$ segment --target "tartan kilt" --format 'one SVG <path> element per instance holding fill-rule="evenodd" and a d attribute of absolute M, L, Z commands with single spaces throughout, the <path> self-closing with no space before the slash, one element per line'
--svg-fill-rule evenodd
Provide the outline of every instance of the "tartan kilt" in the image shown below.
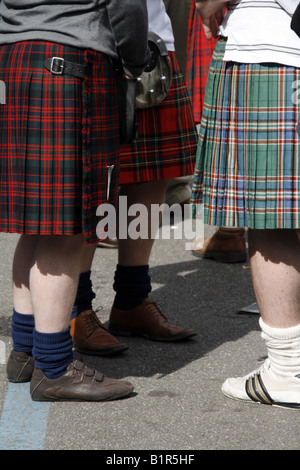
<path fill-rule="evenodd" d="M 207 40 L 205 36 L 200 15 L 195 5 L 195 2 L 192 2 L 188 27 L 187 50 L 186 79 L 187 88 L 190 96 L 194 116 L 196 123 L 200 123 L 206 85 L 209 68 L 212 56 L 216 43 L 216 39 Z"/>
<path fill-rule="evenodd" d="M 0 105 L 0 132 L 1 136 L 0 157 L 1 166 L 0 175 L 0 232 L 42 235 L 66 235 L 83 234 L 87 243 L 97 242 L 96 229 L 97 221 L 96 212 L 98 205 L 107 202 L 108 166 L 113 167 L 109 203 L 116 203 L 118 192 L 119 136 L 119 119 L 114 71 L 109 58 L 100 53 L 57 44 L 37 41 L 25 41 L 0 47 L 0 79 L 6 88 L 6 102 Z M 66 75 L 54 75 L 44 67 L 44 59 L 55 56 L 62 57 L 68 61 L 88 65 L 92 73 L 84 79 Z"/>
<path fill-rule="evenodd" d="M 190 102 L 183 75 L 179 67 L 175 54 L 171 52 L 169 53 L 173 74 L 171 87 L 167 96 L 158 106 L 150 108 L 137 110 L 137 118 L 139 126 L 139 136 L 134 142 L 121 147 L 120 162 L 120 184 L 139 183 L 190 175 L 194 173 L 195 160 L 198 138 Z"/>
<path fill-rule="evenodd" d="M 192 194 L 193 213 L 196 214 L 197 204 L 203 203 L 204 223 L 220 226 L 247 227 L 254 229 L 300 229 L 300 168 L 299 137 L 297 131 L 299 116 L 299 100 L 295 86 L 300 79 L 300 69 L 276 64 L 242 64 L 223 61 L 226 41 L 222 39 L 217 43 L 209 73 L 202 118 Z"/>

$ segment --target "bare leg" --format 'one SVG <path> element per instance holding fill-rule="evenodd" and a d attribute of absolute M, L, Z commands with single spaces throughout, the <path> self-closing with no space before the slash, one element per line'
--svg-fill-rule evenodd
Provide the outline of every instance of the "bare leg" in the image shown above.
<path fill-rule="evenodd" d="M 148 239 L 138 239 L 134 240 L 129 238 L 118 240 L 119 245 L 119 265 L 129 266 L 148 265 L 150 256 L 154 241 L 150 234 L 156 232 L 159 227 L 151 227 L 151 204 L 164 204 L 166 191 L 168 184 L 168 180 L 163 180 L 146 183 L 126 185 L 121 188 L 120 195 L 128 197 L 127 201 L 128 207 L 133 204 L 137 203 L 142 204 L 147 207 L 148 215 L 148 220 L 144 222 L 148 224 L 149 234 Z M 128 226 L 132 220 L 129 217 Z"/>
<path fill-rule="evenodd" d="M 110 317 L 109 328 L 112 334 L 119 334 L 117 317 L 120 317 L 122 325 L 126 322 L 126 328 L 137 333 L 135 324 L 137 320 L 140 333 L 148 338 L 165 341 L 175 341 L 188 338 L 197 334 L 191 329 L 186 329 L 170 324 L 160 312 L 154 302 L 147 298 L 151 288 L 151 282 L 148 270 L 149 259 L 157 231 L 159 227 L 159 220 L 151 218 L 151 204 L 160 205 L 164 203 L 168 181 L 163 180 L 149 183 L 135 184 L 122 187 L 119 196 L 126 196 L 128 209 L 134 204 L 142 204 L 146 209 L 144 213 L 145 219 L 139 221 L 148 227 L 148 237 L 135 239 L 129 237 L 125 238 L 118 237 L 118 263 L 113 284 L 116 294 Z M 108 336 L 95 320 L 93 334 L 91 334 L 91 315 L 84 312 L 76 317 L 74 330 L 73 337 L 76 347 L 82 351 L 88 352 L 99 355 L 124 351 L 124 344 L 116 341 L 112 335 Z M 121 230 L 127 233 L 131 223 L 137 216 L 128 217 L 126 228 L 122 225 Z M 89 329 L 85 329 L 85 317 L 89 322 Z M 87 271 L 88 264 L 84 267 Z M 122 326 L 121 331 L 125 332 Z"/>
<path fill-rule="evenodd" d="M 38 237 L 33 235 L 21 235 L 17 244 L 15 251 L 13 263 L 13 285 L 14 307 L 19 313 L 33 315 L 33 307 L 32 303 L 29 283 L 30 271 L 32 266 L 33 258 L 38 239 Z"/>
<path fill-rule="evenodd" d="M 146 284 L 148 282 L 148 265 L 152 247 L 154 242 L 150 235 L 151 233 L 155 233 L 158 227 L 151 227 L 151 204 L 163 204 L 165 199 L 165 194 L 167 186 L 167 181 L 160 181 L 151 183 L 135 184 L 122 187 L 120 195 L 127 197 L 127 208 L 136 203 L 142 204 L 146 207 L 147 213 L 146 219 L 143 221 L 149 229 L 149 235 L 147 239 L 132 239 L 128 237 L 125 239 L 120 238 L 118 241 L 118 252 L 119 264 L 123 267 L 137 268 L 141 267 L 144 270 L 142 275 L 138 274 L 138 282 L 144 283 L 144 276 L 146 276 Z M 114 354 L 126 350 L 127 346 L 121 343 L 103 328 L 92 309 L 86 310 L 86 303 L 79 311 L 79 300 L 76 309 L 79 313 L 71 322 L 71 332 L 75 346 L 83 353 L 87 353 L 100 355 L 109 354 Z M 84 249 L 81 266 L 81 273 L 85 274 L 85 279 L 81 276 L 77 296 L 81 301 L 89 299 L 92 293 L 87 277 L 91 267 L 94 251 L 96 246 L 92 246 L 88 250 Z M 127 225 L 120 228 L 127 233 L 130 224 L 134 217 L 127 220 L 126 216 Z M 133 282 L 133 296 L 135 299 L 136 291 L 140 292 L 136 284 L 136 276 Z M 143 289 L 142 298 L 146 295 Z M 141 301 L 138 293 L 138 303 Z M 126 301 L 128 292 L 126 290 Z M 148 291 L 148 284 L 145 289 Z M 120 266 L 116 268 L 119 270 Z M 151 290 L 150 283 L 149 288 Z M 131 298 L 129 294 L 130 302 Z"/>
<path fill-rule="evenodd" d="M 97 314 L 92 310 L 92 302 L 95 296 L 92 287 L 92 282 L 90 277 L 93 258 L 97 244 L 93 244 L 83 249 L 81 258 L 79 283 L 76 296 L 75 303 L 72 314 L 72 319 L 70 323 L 71 328 L 70 332 L 72 337 L 75 348 L 83 354 L 102 356 L 112 355 L 126 351 L 129 347 L 112 336 L 102 324 L 98 318 Z"/>
<path fill-rule="evenodd" d="M 119 236 L 119 262 L 115 275 L 114 287 L 116 294 L 110 316 L 109 329 L 112 334 L 126 336 L 132 334 L 145 337 L 152 340 L 167 341 L 178 341 L 195 336 L 196 332 L 189 328 L 183 328 L 168 322 L 155 303 L 148 295 L 151 290 L 151 280 L 148 272 L 150 256 L 159 224 L 158 220 L 151 221 L 151 205 L 156 204 L 160 205 L 164 203 L 168 180 L 141 184 L 134 184 L 122 188 L 121 194 L 128 197 L 128 208 L 135 203 L 143 204 L 147 209 L 144 222 L 148 224 L 148 238 L 136 239 L 129 238 L 123 239 Z M 127 221 L 130 226 L 131 220 Z M 151 224 L 156 223 L 156 227 Z"/>
<path fill-rule="evenodd" d="M 50 333 L 62 331 L 68 328 L 77 288 L 84 245 L 82 237 L 78 236 L 41 236 L 38 241 L 34 255 L 33 264 L 30 274 L 30 288 L 35 318 L 36 329 L 43 333 Z"/>
<path fill-rule="evenodd" d="M 290 230 L 249 230 L 248 241 L 254 291 L 263 321 L 270 326 L 276 328 L 287 328 L 300 324 L 300 245 L 296 231 Z"/>
<path fill-rule="evenodd" d="M 265 341 L 268 353 L 268 357 L 258 369 L 243 377 L 226 379 L 221 389 L 225 395 L 231 398 L 277 405 L 285 407 L 300 408 L 300 249 L 299 242 L 296 231 L 290 230 L 249 230 L 249 250 L 254 290 L 261 315 L 259 322 L 262 330 L 261 336 Z"/>
<path fill-rule="evenodd" d="M 43 237 L 22 235 L 19 240 L 15 252 L 13 266 L 13 282 L 14 304 L 15 309 L 20 313 L 25 314 L 34 314 L 34 307 L 32 301 L 32 294 L 30 285 L 32 285 L 36 304 L 42 303 L 42 309 L 46 312 L 48 303 L 46 299 L 49 293 L 51 303 L 55 300 L 58 304 L 62 300 L 62 306 L 61 310 L 66 307 L 66 297 L 73 296 L 73 290 L 69 283 L 72 278 L 76 279 L 78 275 L 77 268 L 78 261 L 77 256 L 73 257 L 72 247 L 74 246 L 79 255 L 82 251 L 83 255 L 80 254 L 81 269 L 90 268 L 95 249 L 94 245 L 88 247 L 84 247 L 81 237 Z M 47 271 L 47 265 L 50 261 L 50 269 L 54 276 L 53 278 Z M 71 272 L 71 276 L 66 275 L 63 270 Z M 52 293 L 56 290 L 56 280 L 58 289 L 57 294 Z M 48 316 L 53 319 L 54 311 Z M 48 291 L 48 281 L 50 281 L 49 286 L 49 292 Z M 61 290 L 66 292 L 63 296 Z M 47 288 L 43 287 L 46 282 Z M 39 292 L 39 288 L 43 289 Z"/>
<path fill-rule="evenodd" d="M 31 348 L 34 359 L 23 349 L 12 350 L 7 366 L 7 375 L 9 380 L 16 383 L 30 381 L 30 393 L 33 400 L 82 400 L 100 401 L 124 397 L 131 393 L 133 386 L 127 382 L 118 381 L 105 377 L 77 360 L 73 362 L 73 344 L 69 329 L 70 318 L 78 285 L 79 275 L 83 264 L 84 241 L 81 235 L 74 236 L 38 236 L 29 240 L 22 236 L 18 245 L 14 262 L 14 283 L 15 305 L 31 308 L 34 313 L 34 324 L 26 325 L 23 321 L 18 323 L 24 330 L 15 332 L 24 339 L 25 332 L 32 337 Z M 87 253 L 92 254 L 92 249 L 88 249 Z M 33 329 L 28 334 L 29 326 Z M 25 345 L 30 345 L 28 340 Z M 27 248 L 26 252 L 21 250 Z"/>
<path fill-rule="evenodd" d="M 85 246 L 82 253 L 81 264 L 80 272 L 83 273 L 88 271 L 91 270 L 93 260 L 96 248 L 97 248 L 97 243 L 87 246 Z"/>

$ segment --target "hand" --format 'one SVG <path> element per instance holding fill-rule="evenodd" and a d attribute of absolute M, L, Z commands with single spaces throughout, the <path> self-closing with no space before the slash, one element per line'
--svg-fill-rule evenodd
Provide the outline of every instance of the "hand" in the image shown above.
<path fill-rule="evenodd" d="M 204 34 L 209 41 L 213 37 L 216 39 L 219 25 L 222 23 L 223 17 L 223 7 L 227 4 L 229 0 L 204 0 L 200 1 L 196 1 L 196 7 L 201 17 L 203 25 Z"/>

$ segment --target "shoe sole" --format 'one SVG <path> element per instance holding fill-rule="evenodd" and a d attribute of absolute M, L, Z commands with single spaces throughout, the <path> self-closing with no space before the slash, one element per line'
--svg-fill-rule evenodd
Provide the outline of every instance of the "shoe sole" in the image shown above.
<path fill-rule="evenodd" d="M 247 254 L 245 253 L 227 253 L 215 251 L 216 252 L 208 252 L 203 254 L 196 251 L 197 250 L 192 250 L 193 255 L 199 258 L 204 259 L 213 259 L 218 262 L 229 263 L 237 263 L 246 262 L 247 260 Z"/>
<path fill-rule="evenodd" d="M 74 346 L 75 350 L 80 353 L 85 355 L 98 356 L 102 356 L 117 355 L 122 353 L 129 349 L 129 347 L 124 345 L 124 346 L 113 349 L 101 351 L 87 350 L 86 350 L 79 348 L 75 345 Z"/>
<path fill-rule="evenodd" d="M 113 401 L 128 397 L 133 392 L 133 388 L 130 392 L 128 392 L 118 395 L 112 397 L 106 398 L 101 399 L 101 398 L 97 399 L 89 398 L 85 399 L 73 398 L 54 398 L 50 397 L 46 398 L 41 398 L 31 397 L 33 401 L 40 402 L 92 402 L 104 402 Z"/>
<path fill-rule="evenodd" d="M 168 338 L 162 337 L 153 337 L 150 335 L 141 332 L 137 330 L 122 329 L 110 328 L 109 326 L 109 332 L 115 336 L 134 337 L 142 337 L 150 340 L 162 342 L 176 342 L 183 341 L 192 337 L 196 336 L 198 334 L 195 332 L 188 333 L 190 332 L 188 332 L 177 337 Z"/>
<path fill-rule="evenodd" d="M 231 399 L 236 401 L 256 404 L 263 405 L 273 406 L 276 407 L 294 409 L 300 409 L 300 403 L 295 403 L 277 402 L 273 400 L 272 399 L 269 395 L 265 388 L 263 391 L 263 395 L 266 392 L 268 396 L 267 395 L 267 399 L 261 397 L 259 398 L 262 389 L 260 390 L 259 391 L 259 395 L 252 394 L 248 395 L 248 398 L 240 398 L 230 394 L 231 393 L 226 391 L 226 386 L 227 382 L 225 382 L 222 387 L 221 389 L 223 394 L 227 397 Z M 262 383 L 261 381 L 262 385 L 263 387 L 263 381 Z"/>
<path fill-rule="evenodd" d="M 31 381 L 33 371 L 33 369 L 31 373 L 27 373 L 26 376 L 22 376 L 20 373 L 18 377 L 13 376 L 13 377 L 7 374 L 7 378 L 10 383 L 27 383 Z"/>
<path fill-rule="evenodd" d="M 290 403 L 292 404 L 286 403 L 279 403 L 275 402 L 271 404 L 262 403 L 257 401 L 254 401 L 250 399 L 249 400 L 240 398 L 234 397 L 228 394 L 223 391 L 224 396 L 235 401 L 243 402 L 248 403 L 259 405 L 264 405 L 277 407 L 282 408 L 296 409 L 300 409 L 300 403 Z"/>
<path fill-rule="evenodd" d="M 33 401 L 42 402 L 92 402 L 104 402 L 117 400 L 128 397 L 131 395 L 134 389 L 133 385 L 128 391 L 118 394 L 115 395 L 111 397 L 101 398 L 96 399 L 92 397 L 93 398 L 66 398 L 68 397 L 63 398 L 57 397 L 59 398 L 47 396 L 49 397 L 36 397 L 31 395 L 31 397 Z"/>
<path fill-rule="evenodd" d="M 22 379 L 13 379 L 9 377 L 7 377 L 8 381 L 11 383 L 27 383 L 31 381 L 31 376 L 30 378 Z"/>

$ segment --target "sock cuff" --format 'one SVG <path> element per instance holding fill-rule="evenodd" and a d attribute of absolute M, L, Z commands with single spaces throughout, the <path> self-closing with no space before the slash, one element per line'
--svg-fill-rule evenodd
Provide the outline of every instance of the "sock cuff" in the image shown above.
<path fill-rule="evenodd" d="M 65 347 L 73 343 L 73 341 L 70 332 L 70 325 L 67 329 L 60 332 L 54 333 L 42 333 L 34 329 L 33 332 L 33 338 L 34 346 L 38 349 L 41 345 L 45 349 L 51 350 L 53 347 L 58 348 Z"/>
<path fill-rule="evenodd" d="M 263 333 L 274 339 L 283 340 L 292 340 L 296 338 L 300 338 L 300 324 L 292 327 L 284 328 L 276 328 L 268 326 L 260 317 L 259 322 L 259 323 Z"/>
<path fill-rule="evenodd" d="M 18 313 L 14 308 L 13 310 L 11 325 L 11 333 L 13 345 L 13 349 L 20 352 L 25 352 L 31 355 L 32 351 L 33 343 L 34 317 L 33 315 L 29 314 L 22 314 Z"/>
<path fill-rule="evenodd" d="M 26 326 L 30 327 L 34 327 L 34 315 L 30 314 L 22 314 L 13 309 L 12 321 L 14 324 Z"/>
<path fill-rule="evenodd" d="M 92 302 L 96 295 L 93 290 L 93 287 L 91 279 L 91 272 L 90 270 L 80 274 L 79 279 L 76 296 L 71 317 L 71 320 L 77 316 L 82 312 L 86 310 L 92 310 Z"/>
<path fill-rule="evenodd" d="M 131 272 L 140 272 L 144 273 L 144 272 L 149 270 L 149 265 L 142 265 L 128 266 L 117 264 L 117 272 L 128 274 L 126 273 Z"/>
<path fill-rule="evenodd" d="M 115 273 L 113 285 L 113 288 L 116 293 L 114 301 L 114 306 L 121 310 L 130 310 L 138 305 L 146 298 L 151 291 L 151 278 L 149 274 L 149 265 L 125 266 L 118 264 Z"/>
<path fill-rule="evenodd" d="M 47 378 L 58 378 L 65 372 L 68 366 L 73 361 L 73 343 L 69 328 L 57 333 L 42 333 L 36 330 L 33 333 L 33 356 L 35 359 L 35 367 L 42 370 Z"/>

